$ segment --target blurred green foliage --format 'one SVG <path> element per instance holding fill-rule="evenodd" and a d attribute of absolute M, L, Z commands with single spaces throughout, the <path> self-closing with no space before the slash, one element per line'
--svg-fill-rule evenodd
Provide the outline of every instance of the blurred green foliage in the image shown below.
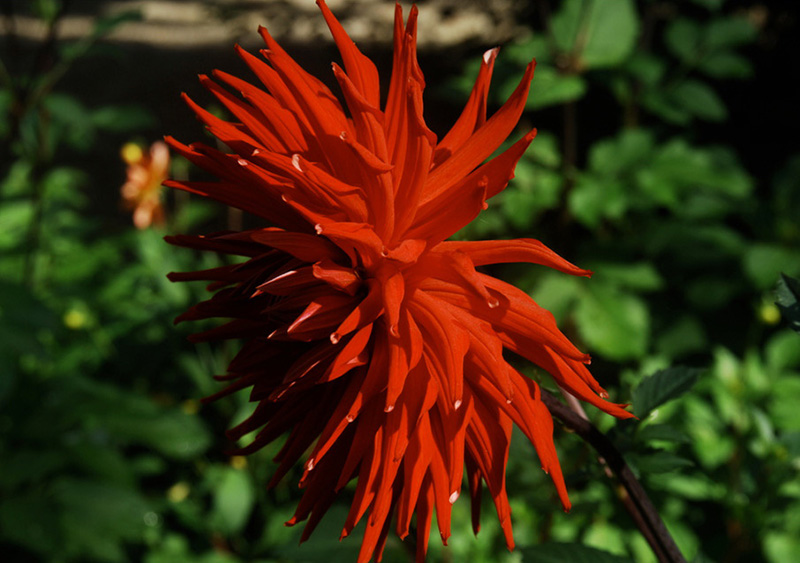
<path fill-rule="evenodd" d="M 593 371 L 615 401 L 630 402 L 639 420 L 622 423 L 588 414 L 616 443 L 653 498 L 686 557 L 695 561 L 791 561 L 800 559 L 800 349 L 797 302 L 800 267 L 800 153 L 772 178 L 752 178 L 730 146 L 699 145 L 693 132 L 731 118 L 724 90 L 725 81 L 749 79 L 755 71 L 748 51 L 759 33 L 756 24 L 722 0 L 683 2 L 563 0 L 519 42 L 505 47 L 497 61 L 494 102 L 504 101 L 531 56 L 539 61 L 528 106 L 532 117 L 557 115 L 565 126 L 540 132 L 509 186 L 461 236 L 467 238 L 536 236 L 575 263 L 596 271 L 591 281 L 526 266 L 497 268 L 500 276 L 521 286 L 555 314 L 564 330 L 594 356 Z M 231 348 L 187 345 L 186 329 L 170 327 L 172 317 L 199 299 L 204 288 L 166 282 L 166 272 L 214 267 L 216 259 L 169 248 L 155 229 L 112 228 L 89 210 L 93 192 L 119 188 L 93 185 L 91 172 L 70 166 L 71 156 L 90 153 L 101 143 L 123 143 L 155 123 L 149 111 L 129 101 L 102 107 L 59 90 L 59 81 L 74 66 L 97 54 L 97 40 L 135 14 L 96 21 L 94 32 L 75 42 L 45 41 L 22 73 L 0 64 L 0 506 L 0 547 L 8 561 L 192 563 L 354 560 L 360 535 L 338 542 L 347 499 L 333 506 L 309 541 L 298 548 L 299 530 L 284 528 L 298 499 L 297 470 L 272 491 L 265 489 L 278 443 L 246 459 L 226 456 L 221 429 L 244 418 L 251 408 L 244 393 L 201 409 L 197 399 L 219 389 L 210 375 L 224 372 Z M 574 506 L 570 515 L 560 514 L 554 492 L 525 439 L 514 440 L 508 469 L 517 551 L 508 554 L 490 502 L 485 505 L 481 534 L 474 539 L 466 499 L 455 503 L 450 547 L 431 541 L 431 561 L 654 561 L 653 554 L 617 498 L 617 490 L 586 445 L 557 429 L 560 455 Z M 205 221 L 224 221 L 219 210 L 195 201 L 171 201 L 170 230 L 196 232 Z M 587 139 L 577 107 L 598 98 L 617 124 L 600 137 Z M 65 7 L 59 0 L 36 0 L 29 8 L 53 33 Z M 477 68 L 469 63 L 447 91 L 464 99 Z M 408 549 L 391 535 L 384 561 L 409 561 Z"/>

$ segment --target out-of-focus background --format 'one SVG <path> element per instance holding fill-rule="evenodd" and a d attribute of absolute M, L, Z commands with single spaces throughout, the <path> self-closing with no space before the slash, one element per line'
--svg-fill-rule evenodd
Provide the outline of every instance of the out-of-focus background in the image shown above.
<path fill-rule="evenodd" d="M 500 44 L 490 112 L 508 96 L 532 56 L 539 61 L 523 125 L 539 127 L 539 135 L 519 165 L 516 179 L 460 237 L 477 238 L 537 237 L 570 260 L 596 272 L 592 280 L 576 279 L 533 266 L 497 267 L 496 274 L 523 287 L 555 314 L 566 333 L 594 356 L 592 371 L 617 402 L 630 402 L 641 420 L 617 423 L 590 410 L 589 415 L 615 441 L 643 482 L 689 561 L 800 561 L 800 337 L 775 303 L 777 287 L 789 313 L 796 296 L 780 275 L 800 276 L 800 161 L 797 66 L 800 10 L 791 0 L 420 0 L 420 62 L 428 81 L 425 97 L 429 125 L 442 136 L 465 102 L 483 50 Z M 223 116 L 223 109 L 199 86 L 196 76 L 220 68 L 254 82 L 232 48 L 237 42 L 253 52 L 259 48 L 258 24 L 263 24 L 303 66 L 333 85 L 330 62 L 339 59 L 313 0 L 175 1 L 3 0 L 0 7 L 0 548 L 4 561 L 194 563 L 355 560 L 359 534 L 338 542 L 349 493 L 329 513 L 309 542 L 298 548 L 299 528 L 284 528 L 299 497 L 297 470 L 271 491 L 265 487 L 279 443 L 247 458 L 226 455 L 224 429 L 250 412 L 246 393 L 204 406 L 198 400 L 220 389 L 210 375 L 223 373 L 236 345 L 191 345 L 185 337 L 200 327 L 172 326 L 171 319 L 205 295 L 204 287 L 167 282 L 166 272 L 214 267 L 220 260 L 165 245 L 166 233 L 200 233 L 256 225 L 253 219 L 200 199 L 158 189 L 164 170 L 177 178 L 201 178 L 198 171 L 152 144 L 168 133 L 185 142 L 210 139 L 180 99 L 181 91 Z M 466 498 L 454 504 L 454 533 L 446 550 L 432 537 L 432 561 L 654 561 L 649 549 L 617 497 L 617 491 L 585 443 L 556 427 L 556 439 L 574 508 L 564 515 L 529 443 L 514 441 L 507 474 L 518 550 L 508 554 L 488 498 L 478 539 L 471 534 Z M 391 58 L 392 1 L 329 0 L 330 6 L 388 84 Z M 409 561 L 408 549 L 390 535 L 385 561 Z M 549 386 L 546 376 L 526 366 L 526 373 Z"/>

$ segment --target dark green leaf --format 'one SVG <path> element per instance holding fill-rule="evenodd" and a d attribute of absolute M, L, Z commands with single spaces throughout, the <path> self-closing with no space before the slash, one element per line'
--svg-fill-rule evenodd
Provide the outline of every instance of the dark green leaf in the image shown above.
<path fill-rule="evenodd" d="M 659 331 L 656 345 L 659 352 L 670 358 L 678 358 L 683 355 L 707 349 L 707 336 L 702 323 L 693 316 L 687 315 L 677 319 L 665 329 Z"/>
<path fill-rule="evenodd" d="M 800 333 L 800 281 L 782 274 L 778 286 L 776 293 L 776 302 L 782 313 L 792 329 Z"/>
<path fill-rule="evenodd" d="M 629 563 L 630 559 L 591 547 L 579 544 L 561 543 L 546 543 L 541 545 L 523 547 L 519 550 L 525 563 Z"/>
<path fill-rule="evenodd" d="M 142 14 L 137 10 L 129 10 L 99 18 L 95 22 L 94 28 L 92 34 L 94 38 L 98 38 L 104 36 L 125 23 L 138 21 L 142 21 Z"/>
<path fill-rule="evenodd" d="M 698 379 L 701 370 L 681 366 L 660 370 L 651 376 L 644 378 L 633 392 L 633 401 L 634 411 L 637 417 L 644 420 L 654 410 L 661 405 L 680 396 L 690 389 Z"/>
<path fill-rule="evenodd" d="M 46 554 L 53 553 L 60 545 L 63 540 L 58 520 L 58 510 L 52 499 L 47 496 L 43 491 L 32 491 L 28 493 L 4 496 L 0 502 L 0 537 L 3 541 L 23 546 L 35 553 Z"/>
<path fill-rule="evenodd" d="M 651 474 L 672 472 L 695 464 L 688 459 L 667 451 L 655 451 L 647 454 L 631 454 L 628 456 L 629 460 L 637 469 L 642 474 Z"/>
<path fill-rule="evenodd" d="M 134 540 L 141 537 L 149 516 L 157 520 L 158 516 L 152 512 L 148 504 L 136 490 L 125 487 L 118 487 L 94 481 L 64 477 L 56 482 L 53 487 L 55 497 L 63 507 L 62 520 L 66 540 L 63 546 L 64 556 L 76 560 L 99 559 L 109 561 L 125 561 L 123 542 Z"/>
<path fill-rule="evenodd" d="M 38 481 L 62 468 L 67 462 L 62 452 L 55 450 L 44 450 L 24 449 L 10 454 L 3 462 L 3 469 L 0 473 L 0 489 L 16 489 L 25 484 Z"/>
<path fill-rule="evenodd" d="M 664 120 L 670 123 L 678 125 L 685 125 L 691 121 L 691 115 L 686 109 L 681 106 L 677 105 L 675 101 L 668 96 L 664 90 L 656 87 L 646 90 L 640 99 L 642 106 L 652 113 Z"/>
<path fill-rule="evenodd" d="M 150 446 L 167 456 L 179 459 L 189 459 L 203 452 L 210 445 L 210 438 L 206 429 L 197 417 L 176 411 L 156 413 L 149 416 L 139 416 L 126 412 L 120 412 L 107 418 L 104 423 L 107 430 L 124 439 Z"/>
<path fill-rule="evenodd" d="M 739 46 L 750 43 L 755 40 L 757 33 L 757 29 L 747 19 L 740 17 L 731 17 L 727 18 L 713 20 L 708 26 L 706 30 L 704 39 L 705 47 L 711 51 Z"/>
<path fill-rule="evenodd" d="M 61 140 L 74 149 L 85 151 L 91 147 L 94 141 L 95 131 L 90 119 L 90 115 L 86 107 L 74 97 L 64 94 L 51 94 L 45 101 L 45 106 L 49 110 L 56 136 L 54 142 Z"/>
<path fill-rule="evenodd" d="M 667 65 L 663 59 L 648 53 L 637 51 L 631 57 L 625 66 L 629 72 L 646 86 L 656 86 L 662 79 L 666 71 Z"/>
<path fill-rule="evenodd" d="M 744 57 L 728 51 L 710 53 L 703 57 L 699 64 L 699 68 L 706 74 L 714 78 L 722 79 L 731 78 L 742 79 L 750 77 L 753 72 L 753 68 L 749 60 Z"/>
<path fill-rule="evenodd" d="M 62 4 L 61 0 L 34 0 L 32 3 L 33 12 L 35 16 L 43 20 L 48 24 L 52 24 L 56 19 L 59 14 Z"/>
<path fill-rule="evenodd" d="M 719 10 L 722 6 L 726 0 L 691 0 L 696 4 L 704 7 L 709 10 L 714 11 Z"/>
<path fill-rule="evenodd" d="M 108 131 L 122 133 L 137 131 L 154 127 L 156 124 L 153 114 L 148 110 L 138 105 L 131 104 L 127 105 L 106 106 L 93 111 L 91 115 L 91 121 L 95 127 Z"/>
<path fill-rule="evenodd" d="M 692 20 L 680 18 L 674 21 L 667 27 L 664 36 L 667 46 L 671 53 L 681 60 L 687 62 L 693 61 L 698 57 L 701 40 L 702 31 L 699 24 Z"/>
<path fill-rule="evenodd" d="M 662 441 L 680 443 L 687 443 L 691 441 L 691 438 L 681 430 L 673 426 L 666 424 L 650 424 L 640 428 L 637 433 L 637 437 L 641 442 Z"/>
<path fill-rule="evenodd" d="M 719 121 L 724 120 L 727 116 L 727 110 L 725 105 L 713 89 L 705 83 L 695 80 L 686 80 L 675 87 L 671 93 L 671 97 L 681 106 L 695 116 L 710 121 Z"/>

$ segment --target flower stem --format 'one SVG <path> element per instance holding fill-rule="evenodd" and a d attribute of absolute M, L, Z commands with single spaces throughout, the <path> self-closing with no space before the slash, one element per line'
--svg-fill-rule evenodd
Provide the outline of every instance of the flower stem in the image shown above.
<path fill-rule="evenodd" d="M 621 486 L 620 495 L 623 503 L 652 549 L 660 563 L 687 563 L 641 484 L 636 478 L 621 453 L 609 439 L 593 425 L 560 401 L 552 394 L 542 389 L 542 399 L 551 413 L 569 429 L 579 436 L 596 450 L 606 467 L 611 470 Z"/>

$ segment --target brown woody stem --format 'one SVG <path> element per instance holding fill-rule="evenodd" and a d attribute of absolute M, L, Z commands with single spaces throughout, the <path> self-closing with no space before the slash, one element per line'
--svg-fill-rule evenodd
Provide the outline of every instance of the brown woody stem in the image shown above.
<path fill-rule="evenodd" d="M 601 462 L 612 472 L 621 486 L 620 497 L 638 527 L 661 563 L 687 563 L 641 484 L 634 475 L 621 453 L 609 439 L 593 425 L 546 390 L 542 390 L 542 399 L 551 413 L 567 427 L 594 448 L 601 458 Z"/>

